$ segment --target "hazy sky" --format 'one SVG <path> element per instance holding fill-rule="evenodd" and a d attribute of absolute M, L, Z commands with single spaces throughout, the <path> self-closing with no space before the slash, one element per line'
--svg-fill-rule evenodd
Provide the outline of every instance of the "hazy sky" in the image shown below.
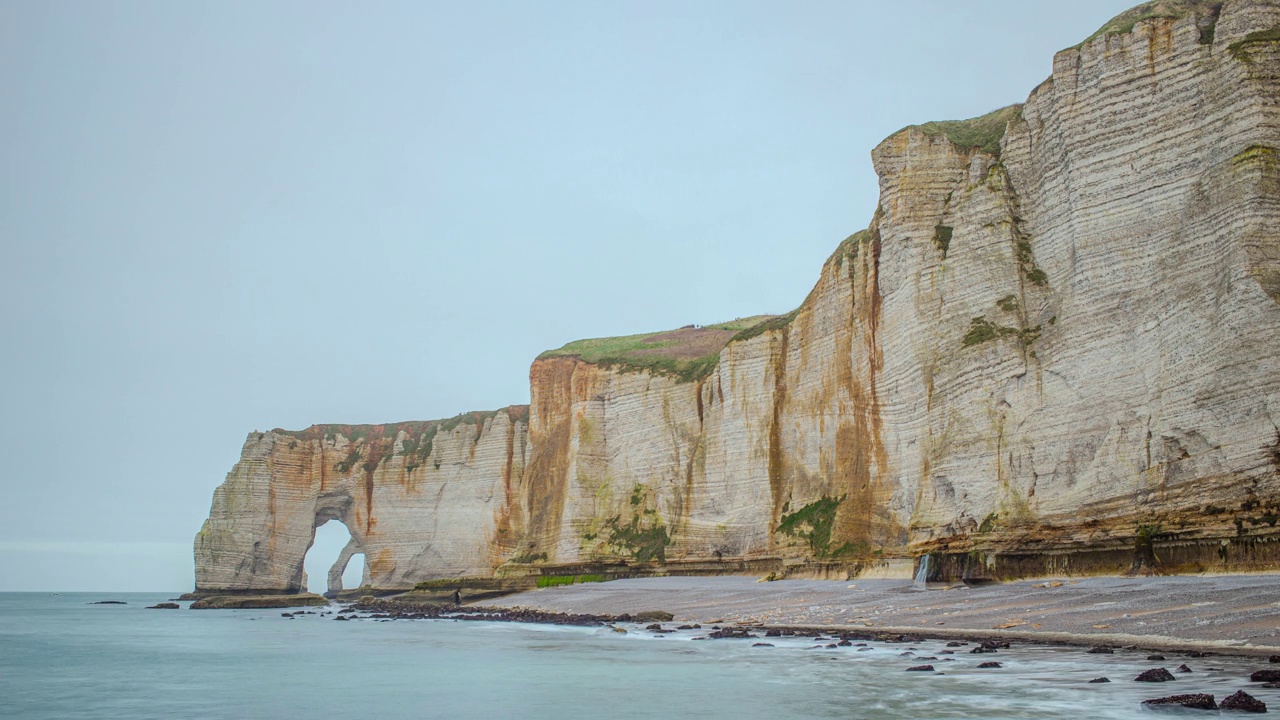
<path fill-rule="evenodd" d="M 0 299 L 0 431 L 0 590 L 187 590 L 193 585 L 191 541 L 249 431 L 326 422 L 373 422 L 437 418 L 528 401 L 527 366 L 539 352 L 577 338 L 651 331 L 795 308 L 815 281 L 821 263 L 841 239 L 868 224 L 878 193 L 868 151 L 908 123 L 974 116 L 1023 99 L 1050 73 L 1053 52 L 1076 43 L 1137 0 L 818 2 L 610 2 L 300 3 L 0 2 Z M 318 547 L 322 572 L 346 538 Z"/>

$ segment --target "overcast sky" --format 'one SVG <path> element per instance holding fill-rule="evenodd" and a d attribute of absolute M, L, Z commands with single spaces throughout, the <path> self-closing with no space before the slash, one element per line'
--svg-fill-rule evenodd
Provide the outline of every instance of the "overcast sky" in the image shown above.
<path fill-rule="evenodd" d="M 0 328 L 0 590 L 188 590 L 193 585 L 191 541 L 249 431 L 326 422 L 359 423 L 438 418 L 528 401 L 528 364 L 541 351 L 578 338 L 633 333 L 791 310 L 803 299 L 835 244 L 868 223 L 878 195 L 868 151 L 908 123 L 975 116 L 1023 99 L 1050 73 L 1053 53 L 1081 40 L 1135 0 L 819 2 L 620 2 L 288 3 L 0 2 L 0 294 L 5 310 Z M 322 573 L 346 537 L 316 547 Z"/>

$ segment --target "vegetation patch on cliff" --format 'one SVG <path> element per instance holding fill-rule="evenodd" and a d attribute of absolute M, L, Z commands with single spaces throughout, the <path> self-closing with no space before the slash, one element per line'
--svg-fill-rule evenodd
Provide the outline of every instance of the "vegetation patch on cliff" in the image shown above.
<path fill-rule="evenodd" d="M 1027 281 L 1038 287 L 1047 287 L 1048 279 L 1046 273 L 1036 265 L 1030 240 L 1021 229 L 1021 220 L 1015 213 L 1013 217 L 1012 233 L 1013 231 L 1015 257 L 1019 265 L 1020 270 Z M 1007 184 L 1007 175 L 1003 175 L 1004 179 Z"/>
<path fill-rule="evenodd" d="M 1236 60 L 1244 62 L 1253 62 L 1248 52 L 1250 46 L 1263 43 L 1280 41 L 1280 25 L 1264 30 L 1256 31 L 1247 35 L 1240 40 L 1228 46 L 1228 50 Z"/>
<path fill-rule="evenodd" d="M 617 337 L 579 340 L 541 354 L 538 359 L 561 357 L 576 357 L 591 364 L 632 372 L 648 371 L 654 374 L 673 377 L 681 382 L 694 382 L 708 376 L 718 363 L 720 352 L 736 334 L 770 319 L 772 316 L 757 316 L 706 326 L 689 325 L 676 330 Z"/>
<path fill-rule="evenodd" d="M 1015 104 L 973 119 L 952 121 L 935 121 L 916 126 L 926 135 L 931 137 L 944 136 L 957 147 L 964 149 L 978 149 L 992 155 L 1000 155 L 1000 143 L 1010 122 L 1020 119 L 1022 115 L 1022 104 Z"/>
<path fill-rule="evenodd" d="M 292 431 L 276 428 L 272 432 L 278 435 L 294 438 L 288 448 L 296 449 L 298 441 L 311 441 L 336 442 L 339 437 L 345 438 L 351 446 L 346 457 L 334 465 L 340 473 L 348 473 L 362 457 L 362 448 L 368 447 L 367 458 L 364 469 L 369 472 L 393 456 L 392 449 L 395 442 L 400 439 L 400 455 L 404 457 L 406 469 L 411 472 L 421 466 L 431 454 L 435 437 L 440 431 L 449 432 L 462 425 L 474 426 L 476 440 L 481 435 L 485 422 L 505 411 L 512 422 L 528 422 L 529 405 L 514 405 L 503 410 L 467 412 L 444 420 L 418 421 L 377 424 L 318 424 L 301 431 Z"/>
<path fill-rule="evenodd" d="M 943 259 L 945 259 L 949 248 L 949 245 L 953 236 L 953 227 L 939 224 L 935 228 L 935 233 L 933 237 L 933 243 L 940 253 Z"/>
<path fill-rule="evenodd" d="M 1194 13 L 1197 17 L 1201 44 L 1210 44 L 1213 39 L 1219 14 L 1223 5 L 1223 0 L 1153 0 L 1136 6 L 1114 17 L 1081 43 L 1073 47 L 1077 48 L 1099 37 L 1114 35 L 1130 34 L 1138 23 L 1156 19 L 1178 19 Z"/>
<path fill-rule="evenodd" d="M 629 501 L 632 508 L 630 521 L 624 523 L 621 515 L 616 515 L 604 521 L 603 526 L 605 544 L 622 553 L 628 555 L 636 562 L 665 561 L 665 548 L 672 542 L 666 527 L 661 523 L 657 511 L 648 506 L 648 489 L 637 483 L 631 492 Z"/>
<path fill-rule="evenodd" d="M 732 338 L 730 342 L 740 342 L 749 340 L 771 331 L 786 329 L 798 314 L 801 309 L 798 308 L 785 315 L 773 317 L 741 331 Z"/>
<path fill-rule="evenodd" d="M 593 583 L 606 582 L 609 578 L 604 575 L 598 574 L 587 574 L 585 575 L 545 576 L 538 576 L 536 580 L 536 586 L 539 588 L 544 588 L 586 583 Z"/>
<path fill-rule="evenodd" d="M 847 496 L 832 497 L 824 495 L 819 499 L 791 513 L 786 513 L 784 505 L 784 512 L 776 529 L 778 533 L 803 539 L 807 542 L 815 558 L 820 559 L 829 559 L 850 553 L 858 549 L 853 543 L 845 543 L 835 548 L 831 548 L 831 540 L 837 509 Z"/>
<path fill-rule="evenodd" d="M 1042 330 L 1040 326 L 1022 329 L 1000 326 L 989 321 L 983 316 L 972 318 L 970 328 L 962 340 L 962 347 L 972 347 L 990 341 L 1006 337 L 1018 337 L 1023 345 L 1029 345 L 1040 337 Z"/>
<path fill-rule="evenodd" d="M 615 516 L 605 521 L 604 526 L 608 534 L 606 540 L 607 544 L 625 552 L 636 562 L 665 561 L 665 549 L 672 541 L 665 527 L 657 523 L 645 526 L 639 514 L 634 514 L 629 524 L 622 524 L 620 516 Z"/>

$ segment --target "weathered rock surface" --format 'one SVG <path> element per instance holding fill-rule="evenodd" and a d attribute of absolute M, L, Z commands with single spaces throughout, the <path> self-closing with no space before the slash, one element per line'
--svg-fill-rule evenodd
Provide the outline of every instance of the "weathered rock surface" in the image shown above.
<path fill-rule="evenodd" d="M 365 553 L 365 584 L 381 588 L 411 588 L 418 581 L 438 577 L 492 574 L 493 567 L 509 556 L 514 545 L 505 541 L 518 506 L 508 501 L 521 478 L 527 452 L 526 407 L 518 406 L 494 413 L 473 413 L 446 421 L 365 426 L 314 426 L 303 432 L 272 431 L 248 436 L 240 460 L 215 492 L 211 513 L 195 540 L 196 586 L 198 591 L 251 590 L 262 592 L 296 592 L 307 587 L 302 564 L 317 527 L 332 519 L 344 523 L 353 538 L 330 573 L 331 591 L 355 552 Z"/>
<path fill-rule="evenodd" d="M 280 595 L 249 595 L 211 596 L 193 602 L 189 609 L 195 610 L 206 609 L 253 609 L 320 606 L 328 604 L 328 600 L 319 595 L 307 593 L 297 593 Z"/>
<path fill-rule="evenodd" d="M 1220 709 L 1226 711 L 1233 711 L 1255 713 L 1267 713 L 1267 707 L 1265 703 L 1242 691 L 1238 691 L 1223 699 L 1219 705 Z"/>
<path fill-rule="evenodd" d="M 1212 694 L 1182 694 L 1144 701 L 1143 705 L 1154 706 L 1178 706 L 1190 709 L 1207 710 L 1214 710 L 1219 709 Z"/>
<path fill-rule="evenodd" d="M 1161 682 L 1174 681 L 1175 677 L 1164 668 L 1157 668 L 1144 671 L 1134 678 L 1136 682 Z"/>
<path fill-rule="evenodd" d="M 910 557 L 931 553 L 934 577 L 1012 577 L 1020 574 L 1263 568 L 1280 564 L 1280 233 L 1280 0 L 1165 0 L 1119 17 L 1082 45 L 1056 54 L 1053 73 L 1024 103 L 975 120 L 907 127 L 871 153 L 880 181 L 880 205 L 868 229 L 846 239 L 824 265 L 815 288 L 795 312 L 768 320 L 570 344 L 533 362 L 529 413 L 510 410 L 442 430 L 441 422 L 252 434 L 197 540 L 197 588 L 291 590 L 304 586 L 300 564 L 318 521 L 342 519 L 368 560 L 368 585 L 391 588 L 439 577 L 519 572 L 539 566 L 611 562 L 683 564 L 711 573 L 728 561 L 777 562 L 779 568 L 810 573 L 910 573 Z M 437 427 L 426 455 L 408 449 Z"/>

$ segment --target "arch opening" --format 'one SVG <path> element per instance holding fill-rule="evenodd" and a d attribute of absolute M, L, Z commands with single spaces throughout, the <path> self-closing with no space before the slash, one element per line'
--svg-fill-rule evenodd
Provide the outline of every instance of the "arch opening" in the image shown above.
<path fill-rule="evenodd" d="M 333 597 L 344 589 L 358 588 L 369 583 L 363 549 L 340 518 L 317 517 L 312 543 L 304 558 L 303 577 L 306 591 Z"/>

